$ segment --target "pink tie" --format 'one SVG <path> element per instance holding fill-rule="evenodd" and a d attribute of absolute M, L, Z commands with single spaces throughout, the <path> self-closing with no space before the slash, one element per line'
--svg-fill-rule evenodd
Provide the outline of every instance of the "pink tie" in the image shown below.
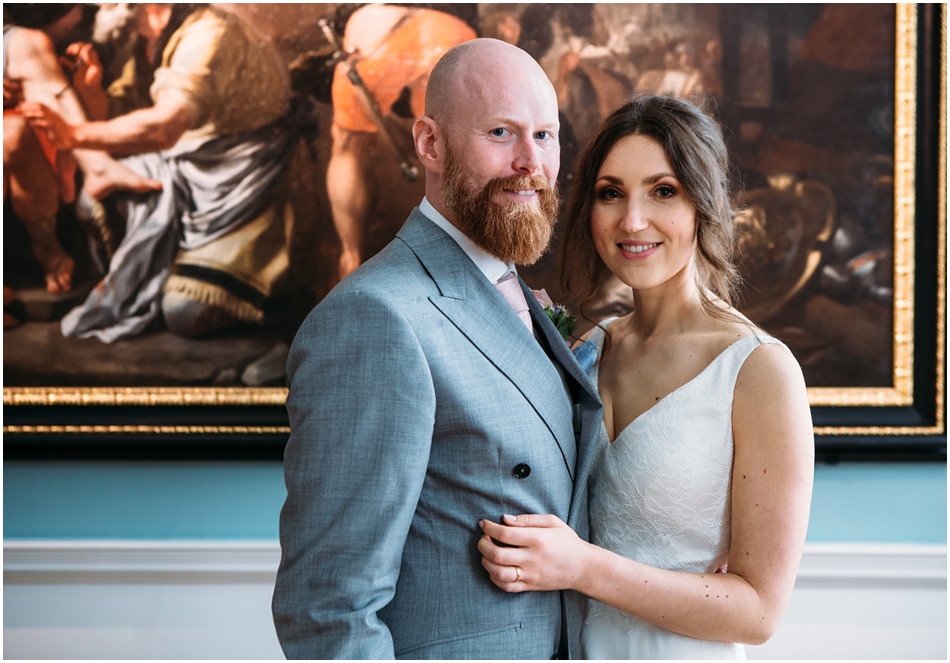
<path fill-rule="evenodd" d="M 519 281 L 515 273 L 511 271 L 494 284 L 497 289 L 511 306 L 527 327 L 529 331 L 533 334 L 533 327 L 527 303 Z"/>

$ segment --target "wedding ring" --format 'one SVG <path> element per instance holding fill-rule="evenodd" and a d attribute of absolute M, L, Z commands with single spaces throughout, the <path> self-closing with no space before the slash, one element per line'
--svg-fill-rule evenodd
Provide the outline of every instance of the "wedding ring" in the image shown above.
<path fill-rule="evenodd" d="M 512 567 L 515 569 L 516 573 L 516 579 L 515 583 L 521 581 L 521 572 L 520 567 L 516 566 Z"/>

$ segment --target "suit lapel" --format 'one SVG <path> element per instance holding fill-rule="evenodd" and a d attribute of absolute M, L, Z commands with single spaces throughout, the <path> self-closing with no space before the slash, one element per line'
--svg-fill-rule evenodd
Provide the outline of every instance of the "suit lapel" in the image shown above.
<path fill-rule="evenodd" d="M 545 336 L 552 353 L 565 371 L 595 400 L 599 402 L 599 397 L 595 387 L 578 364 L 566 341 L 562 337 L 532 292 L 522 280 L 521 284 L 524 291 L 531 315 L 536 329 Z"/>
<path fill-rule="evenodd" d="M 574 407 L 578 408 L 580 419 L 581 429 L 576 452 L 575 489 L 567 523 L 586 539 L 588 535 L 587 514 L 588 507 L 587 492 L 587 478 L 594 462 L 602 424 L 602 405 L 596 387 L 579 365 L 569 347 L 530 290 L 522 283 L 535 326 L 545 337 L 551 352 L 566 372 L 580 385 L 581 393 Z"/>
<path fill-rule="evenodd" d="M 428 298 L 490 362 L 518 388 L 545 423 L 557 441 L 566 465 L 573 479 L 577 455 L 573 432 L 571 403 L 563 388 L 561 380 L 550 359 L 511 307 L 453 240 L 416 210 L 398 235 L 414 252 L 439 288 L 440 295 Z M 530 307 L 540 308 L 529 290 L 526 295 Z M 541 310 L 540 314 L 546 318 L 539 324 L 554 328 Z M 557 340 L 570 355 L 570 351 L 558 336 Z M 532 309 L 533 318 L 538 326 L 538 319 Z M 557 360 L 564 364 L 564 360 L 559 355 Z"/>

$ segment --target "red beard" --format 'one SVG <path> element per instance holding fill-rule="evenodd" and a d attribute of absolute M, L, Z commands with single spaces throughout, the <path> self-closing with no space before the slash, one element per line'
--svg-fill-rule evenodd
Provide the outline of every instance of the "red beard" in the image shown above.
<path fill-rule="evenodd" d="M 467 185 L 460 163 L 451 147 L 446 143 L 446 159 L 442 185 L 442 197 L 445 207 L 453 215 L 455 224 L 476 244 L 492 255 L 503 261 L 523 265 L 533 265 L 549 248 L 559 209 L 559 199 L 556 192 L 543 177 L 515 176 L 493 179 L 480 190 L 475 190 Z M 505 190 L 538 190 L 538 203 L 521 203 L 513 201 L 497 204 L 494 198 Z"/>

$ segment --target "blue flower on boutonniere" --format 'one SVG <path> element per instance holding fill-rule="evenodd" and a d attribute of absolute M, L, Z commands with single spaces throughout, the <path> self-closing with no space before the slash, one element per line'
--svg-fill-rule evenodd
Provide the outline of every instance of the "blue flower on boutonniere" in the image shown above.
<path fill-rule="evenodd" d="M 539 290 L 531 290 L 535 297 L 541 305 L 544 311 L 551 320 L 563 338 L 568 339 L 577 327 L 576 320 L 576 316 L 570 315 L 568 310 L 564 306 L 554 303 L 544 289 Z"/>

